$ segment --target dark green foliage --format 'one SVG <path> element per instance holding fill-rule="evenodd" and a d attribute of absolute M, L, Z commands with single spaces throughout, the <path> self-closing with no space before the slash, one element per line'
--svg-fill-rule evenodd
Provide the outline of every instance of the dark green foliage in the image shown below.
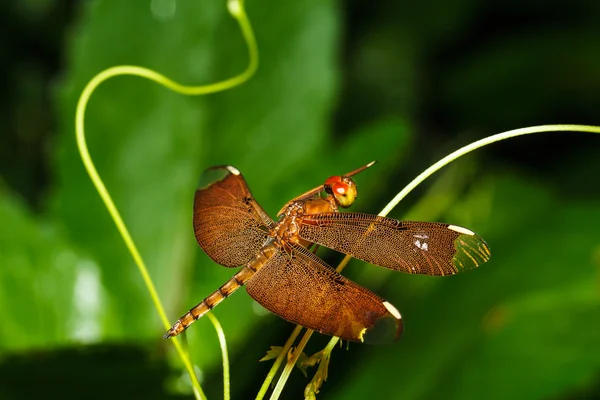
<path fill-rule="evenodd" d="M 541 3 L 534 6 L 455 2 L 424 8 L 409 2 L 394 5 L 310 0 L 287 2 L 251 0 L 246 6 L 258 40 L 261 62 L 257 75 L 245 85 L 227 92 L 195 98 L 181 96 L 135 76 L 110 79 L 92 96 L 85 119 L 89 150 L 149 269 L 172 322 L 229 278 L 234 271 L 217 266 L 197 248 L 192 229 L 192 199 L 202 169 L 214 164 L 232 164 L 243 172 L 257 201 L 272 215 L 289 199 L 321 183 L 328 176 L 347 172 L 376 158 L 379 164 L 355 177 L 360 191 L 354 211 L 376 213 L 415 175 L 456 147 L 500 130 L 544 123 L 598 123 L 600 52 L 597 2 L 574 1 L 566 11 Z M 439 220 L 468 227 L 484 237 L 492 249 L 492 261 L 477 270 L 450 278 L 407 276 L 353 261 L 345 273 L 389 300 L 403 314 L 405 331 L 399 343 L 387 346 L 353 345 L 334 350 L 320 398 L 478 399 L 483 398 L 572 398 L 598 395 L 600 371 L 600 246 L 599 135 L 564 133 L 516 139 L 470 156 L 413 194 L 390 217 Z M 120 382 L 129 375 L 139 384 L 141 366 L 119 367 L 118 353 L 134 353 L 148 365 L 148 383 L 169 382 L 165 362 L 172 362 L 171 378 L 181 374 L 169 343 L 160 339 L 164 331 L 135 266 L 88 177 L 76 151 L 73 119 L 77 97 L 90 78 L 103 69 L 122 63 L 152 68 L 184 84 L 205 84 L 233 76 L 246 68 L 247 53 L 237 26 L 227 13 L 224 1 L 177 0 L 174 15 L 156 16 L 149 5 L 162 2 L 111 1 L 80 2 L 64 36 L 64 63 L 46 83 L 45 93 L 55 93 L 43 119 L 30 116 L 43 140 L 28 140 L 12 118 L 4 118 L 7 134 L 2 137 L 0 209 L 0 346 L 6 371 L 21 359 L 76 378 L 85 367 L 87 379 L 71 381 L 77 392 L 95 391 L 100 382 Z M 282 345 L 293 326 L 261 311 L 242 289 L 214 310 L 227 334 L 232 364 L 233 398 L 253 398 L 265 376 L 269 363 L 258 363 L 271 346 Z M 205 379 L 202 383 L 210 398 L 221 398 L 220 354 L 212 325 L 204 318 L 187 331 L 192 355 Z M 43 185 L 10 150 L 15 142 L 29 150 L 38 165 L 48 165 Z M 75 363 L 83 345 L 109 342 L 134 343 L 129 350 L 110 349 L 111 357 L 92 351 Z M 309 380 L 294 374 L 282 398 L 299 398 Z M 28 103 L 4 90 L 10 110 L 26 108 Z M 0 381 L 0 393 L 20 394 L 8 377 Z M 322 348 L 326 341 L 316 335 L 306 351 L 309 356 Z M 341 258 L 324 250 L 320 254 L 332 265 Z M 105 384 L 112 398 L 129 393 Z M 47 385 L 47 397 L 62 393 L 60 387 Z M 96 375 L 93 365 L 103 365 L 106 373 Z M 26 366 L 21 374 L 43 373 Z M 491 24 L 494 15 L 506 25 Z"/>

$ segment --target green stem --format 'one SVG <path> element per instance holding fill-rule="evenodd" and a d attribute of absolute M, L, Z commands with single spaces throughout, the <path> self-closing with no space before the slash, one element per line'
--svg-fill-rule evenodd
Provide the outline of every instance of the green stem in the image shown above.
<path fill-rule="evenodd" d="M 600 133 L 600 127 L 596 126 L 579 125 L 571 124 L 556 124 L 554 125 L 546 125 L 516 129 L 490 136 L 472 143 L 457 150 L 435 163 L 420 174 L 395 196 L 384 208 L 378 215 L 383 216 L 387 216 L 396 205 L 414 189 L 426 179 L 442 168 L 460 157 L 480 148 L 496 142 L 524 135 L 536 133 L 560 131 L 564 131 Z M 277 399 L 289 375 L 285 375 L 282 373 L 271 399 Z M 309 329 L 293 355 L 300 354 L 312 332 Z M 335 270 L 341 272 L 350 260 L 352 256 L 346 255 Z M 332 349 L 335 344 L 339 341 L 339 338 L 333 337 L 325 349 Z M 288 362 L 285 369 L 291 369 L 295 365 L 295 361 L 292 363 Z M 273 397 L 277 391 L 277 397 Z"/>
<path fill-rule="evenodd" d="M 230 400 L 230 377 L 229 366 L 228 353 L 226 344 L 226 340 L 224 332 L 218 320 L 213 314 L 209 312 L 207 316 L 213 325 L 217 333 L 222 353 L 223 365 L 224 394 L 224 400 Z"/>
<path fill-rule="evenodd" d="M 77 146 L 84 165 L 90 177 L 136 264 L 165 329 L 169 328 L 170 324 L 155 287 L 144 262 L 128 230 L 107 189 L 99 175 L 93 163 L 85 140 L 84 119 L 86 107 L 92 94 L 101 83 L 113 77 L 121 75 L 131 75 L 146 78 L 178 93 L 186 95 L 202 95 L 226 90 L 242 84 L 253 76 L 258 67 L 258 51 L 254 35 L 249 21 L 245 12 L 243 0 L 228 0 L 228 11 L 238 22 L 249 52 L 249 64 L 244 72 L 232 78 L 216 83 L 199 86 L 186 86 L 169 79 L 163 75 L 149 69 L 137 66 L 118 66 L 109 68 L 99 73 L 90 80 L 79 97 L 76 109 L 75 125 Z M 199 399 L 207 399 L 194 373 L 193 366 L 181 345 L 180 340 L 176 338 L 171 341 L 190 376 L 195 397 Z M 229 369 L 224 369 L 224 378 Z M 224 359 L 224 366 L 229 362 Z M 222 353 L 226 356 L 226 350 Z M 230 385 L 226 385 L 227 391 Z"/>
<path fill-rule="evenodd" d="M 255 400 L 262 400 L 264 397 L 282 362 L 297 337 L 303 328 L 303 326 L 297 325 L 288 339 L 284 345 L 280 353 L 273 364 L 258 393 Z"/>
<path fill-rule="evenodd" d="M 457 150 L 432 165 L 420 174 L 395 196 L 384 208 L 378 215 L 385 216 L 407 195 L 421 183 L 426 179 L 442 168 L 460 157 L 480 148 L 496 142 L 528 134 L 558 131 L 572 131 L 581 132 L 600 133 L 600 127 L 583 125 L 567 124 L 555 124 L 553 125 L 545 125 L 516 129 L 490 136 L 472 143 Z"/>
<path fill-rule="evenodd" d="M 287 362 L 274 390 L 269 400 L 277 400 L 281 394 L 282 391 L 285 384 L 298 359 L 313 333 L 314 331 L 309 329 L 305 333 L 298 345 L 294 350 L 291 358 Z"/>

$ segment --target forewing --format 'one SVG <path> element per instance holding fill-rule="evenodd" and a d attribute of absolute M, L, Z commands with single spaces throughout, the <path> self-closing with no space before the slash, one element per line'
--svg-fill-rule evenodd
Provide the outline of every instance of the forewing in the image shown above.
<path fill-rule="evenodd" d="M 238 170 L 230 166 L 208 168 L 201 177 L 200 186 L 195 195 L 194 206 L 194 228 L 196 239 L 204 251 L 216 262 L 227 267 L 235 267 L 246 264 L 258 251 L 263 245 L 267 238 L 267 232 L 273 221 L 253 198 L 244 178 Z"/>
<path fill-rule="evenodd" d="M 429 275 L 449 275 L 473 269 L 489 260 L 490 254 L 488 246 L 480 236 L 469 230 L 458 226 L 441 223 L 402 221 L 368 214 L 354 213 L 324 213 L 303 217 L 299 231 L 299 236 L 304 239 L 346 254 L 369 263 L 402 272 Z"/>
<path fill-rule="evenodd" d="M 368 290 L 345 278 L 304 247 L 290 243 L 288 250 L 278 250 L 249 281 L 246 286 L 248 293 L 263 306 L 274 313 L 289 321 L 323 333 L 349 340 L 363 341 L 366 334 L 369 339 L 377 336 L 375 340 L 387 341 L 398 338 L 401 332 L 402 326 L 400 314 L 390 303 Z"/>

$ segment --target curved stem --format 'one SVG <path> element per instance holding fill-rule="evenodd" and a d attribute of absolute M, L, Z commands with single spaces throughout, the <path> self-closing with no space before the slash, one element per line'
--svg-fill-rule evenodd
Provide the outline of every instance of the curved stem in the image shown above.
<path fill-rule="evenodd" d="M 407 195 L 421 183 L 443 167 L 462 156 L 490 144 L 515 137 L 535 133 L 558 131 L 574 131 L 581 132 L 600 133 L 600 127 L 596 126 L 579 125 L 571 124 L 557 124 L 553 125 L 546 125 L 517 129 L 490 136 L 472 143 L 457 150 L 443 158 L 428 168 L 420 174 L 397 194 L 384 208 L 378 215 L 385 216 Z M 281 386 L 277 393 L 277 397 L 271 397 L 271 399 L 277 399 L 289 375 L 284 375 L 287 369 L 291 370 L 295 364 L 296 357 L 293 362 L 288 361 L 286 368 L 279 379 L 275 391 Z M 309 329 L 295 351 L 294 356 L 301 353 L 308 340 L 312 331 Z M 341 272 L 349 262 L 352 256 L 346 255 L 335 270 Z M 339 341 L 339 337 L 333 337 L 330 341 L 326 348 L 330 350 Z"/>
<path fill-rule="evenodd" d="M 136 66 L 118 66 L 106 69 L 95 76 L 89 81 L 79 97 L 76 109 L 75 125 L 77 145 L 84 165 L 90 177 L 136 264 L 165 329 L 171 327 L 155 287 L 144 262 L 128 230 L 107 189 L 99 175 L 93 163 L 85 140 L 84 121 L 85 111 L 91 95 L 102 82 L 119 75 L 133 75 L 148 79 L 176 92 L 185 95 L 202 95 L 226 90 L 242 84 L 252 77 L 258 67 L 258 50 L 253 32 L 243 6 L 243 0 L 228 0 L 228 11 L 238 22 L 249 52 L 249 64 L 245 71 L 235 77 L 216 83 L 199 86 L 188 86 L 180 84 L 158 73 L 147 68 Z M 196 398 L 207 399 L 196 377 L 191 363 L 179 340 L 176 338 L 171 340 L 190 377 Z"/>
<path fill-rule="evenodd" d="M 480 148 L 496 142 L 528 134 L 557 131 L 572 131 L 583 132 L 600 133 L 600 127 L 583 125 L 567 124 L 555 124 L 553 125 L 544 125 L 517 129 L 508 131 L 490 136 L 472 143 L 457 150 L 432 165 L 420 174 L 395 196 L 384 208 L 378 215 L 385 216 L 407 195 L 421 183 L 443 167 L 462 156 Z"/>
<path fill-rule="evenodd" d="M 213 325 L 217 333 L 219 341 L 222 354 L 223 364 L 224 395 L 224 400 L 230 400 L 230 375 L 228 354 L 225 335 L 221 325 L 218 320 L 213 314 L 209 312 L 207 316 Z"/>

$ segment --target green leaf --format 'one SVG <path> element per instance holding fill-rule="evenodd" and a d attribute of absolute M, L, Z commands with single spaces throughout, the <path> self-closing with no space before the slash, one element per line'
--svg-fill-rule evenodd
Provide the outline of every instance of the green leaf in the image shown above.
<path fill-rule="evenodd" d="M 283 348 L 282 346 L 271 346 L 270 350 L 267 351 L 266 355 L 259 360 L 261 362 L 275 359 L 280 355 Z"/>
<path fill-rule="evenodd" d="M 2 350 L 21 350 L 54 346 L 67 343 L 72 340 L 88 341 L 99 337 L 99 324 L 103 306 L 102 292 L 97 280 L 97 268 L 92 261 L 81 256 L 66 240 L 57 226 L 34 215 L 15 197 L 4 192 L 0 197 L 0 219 L 4 227 L 11 227 L 0 231 L 0 313 L 3 317 L 0 332 L 0 346 Z"/>
<path fill-rule="evenodd" d="M 249 83 L 231 91 L 202 98 L 186 98 L 137 77 L 117 77 L 103 84 L 92 96 L 86 115 L 86 135 L 91 154 L 146 263 L 173 322 L 186 311 L 222 284 L 233 272 L 215 265 L 197 248 L 192 231 L 192 201 L 198 178 L 205 167 L 216 164 L 233 164 L 245 174 L 254 193 L 267 210 L 290 199 L 271 194 L 273 187 L 284 178 L 283 172 L 302 171 L 302 167 L 314 161 L 314 148 L 324 141 L 335 88 L 334 52 L 338 27 L 333 3 L 312 0 L 289 5 L 275 2 L 263 8 L 248 4 L 248 12 L 256 33 L 262 57 L 269 60 Z M 68 50 L 70 65 L 58 92 L 60 123 L 57 181 L 52 203 L 53 216 L 64 221 L 69 237 L 93 256 L 99 267 L 101 280 L 107 294 L 106 317 L 102 325 L 103 338 L 160 340 L 163 330 L 133 262 L 81 164 L 75 145 L 73 115 L 78 94 L 88 80 L 103 68 L 120 64 L 136 64 L 154 69 L 180 82 L 200 84 L 228 78 L 243 71 L 249 59 L 237 25 L 227 14 L 224 2 L 177 2 L 176 11 L 170 18 L 158 17 L 136 3 L 109 1 L 87 6 Z M 262 320 L 252 311 L 252 300 L 239 292 L 215 311 L 225 329 L 229 345 L 233 347 L 243 342 L 251 328 Z M 188 332 L 195 363 L 202 365 L 215 364 L 221 359 L 214 332 L 208 321 L 199 321 Z"/>

